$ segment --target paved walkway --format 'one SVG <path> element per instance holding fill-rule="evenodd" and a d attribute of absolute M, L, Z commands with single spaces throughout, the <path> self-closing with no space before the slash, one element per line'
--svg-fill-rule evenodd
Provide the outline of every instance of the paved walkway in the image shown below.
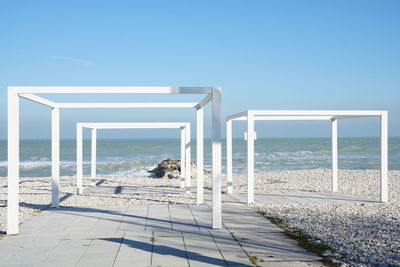
<path fill-rule="evenodd" d="M 297 246 L 296 242 L 283 234 L 281 230 L 257 213 L 227 195 L 223 195 L 223 214 L 224 228 L 220 230 L 210 229 L 211 209 L 206 205 L 132 205 L 109 207 L 63 208 L 46 210 L 22 224 L 20 235 L 4 237 L 0 242 L 0 266 L 94 266 L 98 267 L 105 266 L 254 266 L 254 262 L 259 266 L 321 266 L 320 257 Z M 211 196 L 206 194 L 206 200 Z"/>

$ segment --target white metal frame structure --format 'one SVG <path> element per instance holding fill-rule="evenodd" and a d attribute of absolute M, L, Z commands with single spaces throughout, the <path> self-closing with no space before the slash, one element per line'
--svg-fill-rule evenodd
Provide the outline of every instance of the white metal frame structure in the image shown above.
<path fill-rule="evenodd" d="M 185 188 L 186 193 L 191 193 L 191 171 L 190 167 L 191 157 L 191 131 L 189 122 L 162 122 L 118 123 L 97 123 L 79 122 L 77 125 L 77 194 L 83 194 L 83 128 L 91 129 L 91 181 L 92 185 L 96 185 L 97 145 L 97 130 L 102 129 L 180 129 L 181 135 L 181 150 L 180 148 L 181 156 L 181 188 Z M 203 200 L 203 194 L 198 199 Z M 197 185 L 197 187 L 204 187 L 204 185 Z"/>
<path fill-rule="evenodd" d="M 198 170 L 203 170 L 203 156 L 204 108 L 210 101 L 212 106 L 212 206 L 212 228 L 220 229 L 222 225 L 221 210 L 221 87 L 82 87 L 78 86 L 74 87 L 63 87 L 41 86 L 39 87 L 8 87 L 8 183 L 7 206 L 7 234 L 17 234 L 19 230 L 19 119 L 20 110 L 19 105 L 20 97 L 24 98 L 51 108 L 52 112 L 51 126 L 52 132 L 52 207 L 58 207 L 59 203 L 59 172 L 60 158 L 59 154 L 60 144 L 60 109 L 75 108 L 81 109 L 92 108 L 192 108 L 196 109 L 197 127 L 197 163 L 198 167 L 197 177 L 202 183 L 203 179 L 203 172 Z M 188 103 L 173 103 L 169 102 L 165 103 L 57 103 L 35 94 L 158 94 L 183 94 L 206 95 L 200 102 Z M 203 188 L 198 188 L 198 192 L 202 192 Z"/>
<path fill-rule="evenodd" d="M 226 120 L 227 132 L 227 193 L 233 194 L 232 153 L 232 121 L 247 121 L 247 174 L 248 178 L 247 191 L 248 195 L 247 200 L 248 203 L 254 203 L 254 142 L 255 138 L 254 121 L 279 121 L 290 120 L 294 121 L 316 120 L 331 121 L 332 155 L 332 179 L 331 188 L 332 192 L 338 192 L 338 151 L 337 134 L 338 120 L 342 119 L 366 117 L 380 117 L 381 160 L 380 189 L 380 202 L 388 202 L 388 111 L 378 110 L 249 110 L 228 116 Z"/>

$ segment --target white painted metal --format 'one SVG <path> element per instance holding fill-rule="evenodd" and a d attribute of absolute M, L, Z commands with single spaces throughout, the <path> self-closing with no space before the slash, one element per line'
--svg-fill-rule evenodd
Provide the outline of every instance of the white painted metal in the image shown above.
<path fill-rule="evenodd" d="M 388 167 L 388 150 L 387 146 L 388 138 L 387 111 L 373 110 L 250 110 L 227 116 L 227 137 L 232 137 L 232 121 L 237 120 L 248 120 L 248 116 L 246 112 L 253 115 L 254 120 L 332 120 L 332 191 L 335 192 L 338 190 L 338 181 L 337 177 L 338 169 L 337 160 L 338 162 L 337 139 L 337 120 L 354 118 L 379 116 L 381 119 L 381 196 L 381 202 L 388 202 L 388 183 L 387 179 Z M 227 173 L 228 191 L 230 186 L 229 183 L 232 183 L 232 149 L 230 146 L 228 154 L 227 152 Z M 253 172 L 248 174 L 249 183 L 253 182 L 254 170 Z M 252 151 L 251 144 L 249 148 L 249 139 L 248 141 L 248 151 Z M 254 166 L 254 158 L 253 161 L 247 160 Z M 252 201 L 252 196 L 248 196 L 248 200 Z M 248 183 L 248 190 L 251 190 L 251 186 Z M 248 166 L 248 170 L 252 170 L 252 166 Z M 228 142 L 232 138 L 228 138 Z M 248 128 L 250 123 L 248 122 Z"/>
<path fill-rule="evenodd" d="M 378 110 L 250 110 L 257 116 L 265 115 L 278 116 L 284 115 L 293 116 L 330 116 L 380 116 L 382 111 Z"/>
<path fill-rule="evenodd" d="M 51 134 L 52 136 L 51 142 L 52 148 L 51 152 L 52 164 L 51 168 L 52 176 L 52 193 L 51 197 L 52 201 L 51 203 L 51 207 L 55 208 L 59 207 L 60 183 L 60 110 L 57 108 L 53 108 L 51 112 L 52 122 L 51 124 L 52 128 Z"/>
<path fill-rule="evenodd" d="M 19 97 L 16 90 L 8 88 L 8 153 L 8 171 L 7 204 L 7 234 L 9 235 L 18 234 L 19 230 Z"/>
<path fill-rule="evenodd" d="M 86 128 L 107 129 L 156 129 L 173 128 L 177 128 L 186 127 L 185 123 L 177 122 L 144 122 L 126 123 L 122 122 L 112 123 L 101 123 L 94 122 L 96 123 L 79 123 L 82 127 Z"/>
<path fill-rule="evenodd" d="M 19 94 L 19 96 L 26 99 L 49 107 L 54 108 L 56 107 L 56 103 L 49 100 L 33 94 Z"/>
<path fill-rule="evenodd" d="M 208 94 L 207 96 L 196 105 L 197 110 L 198 109 L 202 108 L 209 103 L 212 99 L 212 94 Z"/>
<path fill-rule="evenodd" d="M 381 197 L 380 201 L 385 203 L 388 202 L 388 112 L 383 110 L 380 118 L 381 122 L 381 129 L 380 133 L 381 137 L 381 174 L 380 185 Z"/>
<path fill-rule="evenodd" d="M 77 86 L 71 87 L 65 86 L 46 86 L 34 87 L 30 86 L 28 87 L 9 87 L 13 90 L 15 90 L 19 93 L 44 94 L 207 94 L 212 93 L 214 87 L 145 87 L 117 86 L 109 87 Z"/>
<path fill-rule="evenodd" d="M 91 134 L 92 135 L 91 138 L 91 182 L 93 186 L 96 184 L 96 175 L 97 177 L 96 171 L 97 167 L 96 169 L 97 161 L 96 162 L 97 154 L 97 129 L 95 128 L 93 128 Z"/>
<path fill-rule="evenodd" d="M 188 153 L 190 154 L 190 123 L 186 122 L 150 122 L 130 123 L 126 122 L 118 123 L 105 123 L 103 122 L 97 123 L 77 122 L 77 128 L 82 129 L 79 131 L 81 136 L 76 139 L 83 138 L 83 134 L 82 132 L 83 128 L 87 128 L 92 129 L 91 173 L 92 185 L 96 185 L 96 157 L 97 129 L 158 129 L 162 128 L 177 129 L 181 129 L 181 188 L 190 188 L 191 180 L 190 182 L 191 177 L 187 170 L 186 166 L 187 162 L 186 158 Z M 77 172 L 77 184 L 82 185 L 83 175 L 83 167 L 77 167 L 77 171 L 80 171 L 80 173 Z M 83 156 L 83 150 L 81 145 L 80 155 L 78 159 L 78 165 L 82 166 Z M 83 186 L 77 186 L 79 194 L 83 194 Z M 189 137 L 189 145 L 186 144 Z M 185 191 L 190 193 L 190 189 Z M 189 177 L 187 178 L 182 179 L 182 177 Z M 189 187 L 186 187 L 188 183 Z M 187 153 L 187 148 L 189 149 Z"/>
<path fill-rule="evenodd" d="M 332 192 L 337 192 L 338 190 L 338 138 L 337 125 L 338 121 L 334 118 L 331 122 L 331 143 L 332 149 L 331 147 L 332 159 L 332 181 L 331 188 Z"/>
<path fill-rule="evenodd" d="M 83 192 L 83 128 L 78 122 L 77 127 L 77 140 L 76 138 L 77 144 L 77 194 L 81 195 Z"/>
<path fill-rule="evenodd" d="M 185 188 L 186 184 L 185 180 L 186 170 L 185 160 L 186 152 L 185 146 L 186 142 L 186 133 L 185 131 L 186 127 L 181 127 L 181 171 L 180 184 L 180 188 Z"/>
<path fill-rule="evenodd" d="M 188 102 L 182 103 L 184 102 L 180 103 L 56 103 L 55 105 L 59 108 L 75 108 L 73 109 L 80 108 L 194 108 L 199 104 L 195 102 Z"/>
<path fill-rule="evenodd" d="M 51 86 L 45 87 L 42 86 L 38 87 L 8 87 L 8 126 L 8 167 L 8 201 L 7 234 L 18 233 L 18 205 L 19 155 L 19 118 L 19 102 L 18 98 L 22 97 L 35 102 L 54 108 L 111 108 L 109 107 L 119 108 L 125 105 L 125 108 L 130 107 L 144 108 L 149 107 L 158 107 L 162 108 L 173 107 L 180 108 L 193 107 L 197 108 L 207 104 L 210 99 L 209 95 L 212 95 L 211 101 L 215 100 L 219 103 L 213 103 L 213 111 L 212 115 L 213 121 L 213 190 L 213 201 L 212 228 L 221 228 L 221 198 L 220 194 L 221 180 L 221 163 L 220 122 L 221 118 L 220 107 L 220 88 L 216 87 L 59 87 Z M 147 103 L 143 104 L 115 103 L 83 103 L 79 104 L 69 103 L 57 103 L 33 94 L 208 94 L 200 103 Z M 81 138 L 77 140 L 77 144 L 82 143 L 82 133 L 77 130 L 77 136 Z M 80 163 L 78 159 L 77 165 L 82 167 L 82 157 Z M 82 188 L 82 184 L 78 184 L 78 193 Z M 77 149 L 77 160 L 80 156 Z M 52 166 L 56 163 L 52 161 Z M 78 169 L 78 173 L 83 173 Z M 80 180 L 82 183 L 82 176 Z"/>
<path fill-rule="evenodd" d="M 285 116 L 269 116 L 271 115 L 266 116 L 262 115 L 264 116 L 255 116 L 255 120 L 260 121 L 288 121 L 286 120 L 294 121 L 298 120 L 305 121 L 321 121 L 330 120 L 334 118 L 333 116 Z M 247 116 L 241 116 L 231 120 L 239 121 L 242 121 L 247 120 Z"/>
<path fill-rule="evenodd" d="M 221 189 L 221 137 L 221 88 L 217 87 L 213 89 L 212 98 L 212 196 L 212 227 L 217 229 L 221 229 L 222 225 L 222 220 Z"/>
<path fill-rule="evenodd" d="M 254 203 L 254 117 L 253 113 L 250 111 L 248 112 L 247 125 L 247 134 L 248 132 L 247 141 L 247 166 L 248 177 L 247 190 L 248 196 L 247 200 L 248 204 Z"/>
<path fill-rule="evenodd" d="M 191 193 L 191 174 L 192 170 L 191 165 L 191 136 L 190 123 L 186 123 L 185 129 L 186 127 L 185 142 L 185 172 L 186 170 L 185 177 L 185 183 L 186 193 L 189 194 Z"/>
<path fill-rule="evenodd" d="M 244 140 L 248 141 L 247 140 L 248 136 L 248 133 L 246 132 L 244 132 Z M 257 133 L 255 132 L 254 131 L 253 136 L 254 140 L 257 140 Z"/>
<path fill-rule="evenodd" d="M 204 107 L 203 109 L 202 107 L 197 109 L 196 114 L 196 148 L 197 174 L 196 172 L 197 180 L 197 204 L 201 206 L 204 202 L 204 140 L 203 142 L 204 136 Z"/>
<path fill-rule="evenodd" d="M 238 113 L 227 116 L 227 120 L 226 118 L 227 121 L 231 120 L 235 120 L 235 119 L 244 117 L 247 118 L 247 111 L 243 111 L 243 112 Z"/>
<path fill-rule="evenodd" d="M 375 117 L 378 115 L 338 115 L 333 117 L 338 120 L 341 119 L 346 119 L 361 118 L 371 117 Z"/>
<path fill-rule="evenodd" d="M 227 161 L 227 193 L 229 194 L 233 194 L 233 184 L 232 165 L 232 120 L 228 120 L 226 123 L 226 139 L 227 153 L 226 157 Z"/>

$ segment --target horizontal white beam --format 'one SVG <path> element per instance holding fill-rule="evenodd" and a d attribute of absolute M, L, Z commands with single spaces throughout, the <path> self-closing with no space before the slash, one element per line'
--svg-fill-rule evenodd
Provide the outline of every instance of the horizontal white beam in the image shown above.
<path fill-rule="evenodd" d="M 344 115 L 342 116 L 334 116 L 333 119 L 337 120 L 341 119 L 345 119 L 360 118 L 370 117 L 381 116 L 379 115 L 362 115 L 364 116 L 356 115 Z"/>
<path fill-rule="evenodd" d="M 56 107 L 57 103 L 53 102 L 49 100 L 33 94 L 19 94 L 19 96 L 28 100 L 44 105 L 52 108 Z"/>
<path fill-rule="evenodd" d="M 151 129 L 172 128 L 182 128 L 186 127 L 186 123 L 178 122 L 154 122 L 132 123 L 90 123 L 80 122 L 82 123 L 77 123 L 77 127 L 89 128 L 94 129 L 134 129 L 134 128 L 138 129 L 142 128 L 143 129 Z"/>
<path fill-rule="evenodd" d="M 212 95 L 210 94 L 208 94 L 205 98 L 198 103 L 198 105 L 196 105 L 196 108 L 199 109 L 203 107 L 209 103 L 212 99 Z"/>
<path fill-rule="evenodd" d="M 233 114 L 228 116 L 226 120 L 229 121 L 229 120 L 233 120 L 237 118 L 246 117 L 247 120 L 247 116 L 248 112 L 246 111 L 244 111 L 239 113 Z"/>
<path fill-rule="evenodd" d="M 330 116 L 379 116 L 382 114 L 382 110 L 250 110 L 247 112 L 252 112 L 256 116 L 262 115 L 281 116 L 285 115 L 294 116 L 325 116 L 323 115 Z"/>
<path fill-rule="evenodd" d="M 208 94 L 212 93 L 214 87 L 142 87 L 120 86 L 115 87 L 87 86 L 75 86 L 71 87 L 65 86 L 66 87 L 54 86 L 47 86 L 23 87 L 25 86 L 19 87 L 13 86 L 8 88 L 17 93 L 26 93 L 61 94 Z"/>
<path fill-rule="evenodd" d="M 183 102 L 179 103 L 56 103 L 57 108 L 76 108 L 74 109 L 81 108 L 195 108 L 198 103 L 192 102 L 181 103 Z"/>
<path fill-rule="evenodd" d="M 331 120 L 335 117 L 331 116 L 255 116 L 254 119 L 256 121 L 286 121 L 291 120 L 293 121 L 298 120 L 302 120 L 307 121 L 305 120 L 313 121 L 318 121 L 316 120 L 326 121 Z M 247 117 L 239 117 L 231 120 L 237 121 L 240 120 L 242 121 L 247 120 Z"/>

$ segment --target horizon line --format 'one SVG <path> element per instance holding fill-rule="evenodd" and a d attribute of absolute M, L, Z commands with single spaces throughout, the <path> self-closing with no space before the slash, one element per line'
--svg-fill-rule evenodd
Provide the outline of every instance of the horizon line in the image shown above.
<path fill-rule="evenodd" d="M 152 138 L 140 137 L 133 137 L 129 138 L 123 137 L 107 137 L 105 138 L 97 138 L 97 140 L 118 139 L 124 140 L 125 139 L 129 140 L 130 139 L 144 140 L 159 139 L 179 139 L 181 138 L 169 137 L 156 137 Z M 329 136 L 312 136 L 298 137 L 283 136 L 279 137 L 260 137 L 257 139 L 278 139 L 282 138 L 289 139 L 302 139 L 323 138 L 332 138 Z M 337 138 L 343 138 L 380 138 L 380 136 L 342 136 Z M 20 140 L 51 140 L 51 138 L 20 138 Z M 76 138 L 60 138 L 60 140 L 76 140 Z M 387 138 L 400 138 L 400 136 L 390 136 Z M 9 139 L 1 138 L 0 137 L 0 141 L 6 141 Z M 243 139 L 243 137 L 233 137 L 233 139 Z M 211 137 L 206 137 L 203 139 L 211 139 Z M 90 137 L 88 138 L 84 138 L 84 140 L 88 139 L 92 139 Z M 221 139 L 226 139 L 226 137 L 222 137 Z M 196 137 L 191 138 L 196 140 Z"/>

